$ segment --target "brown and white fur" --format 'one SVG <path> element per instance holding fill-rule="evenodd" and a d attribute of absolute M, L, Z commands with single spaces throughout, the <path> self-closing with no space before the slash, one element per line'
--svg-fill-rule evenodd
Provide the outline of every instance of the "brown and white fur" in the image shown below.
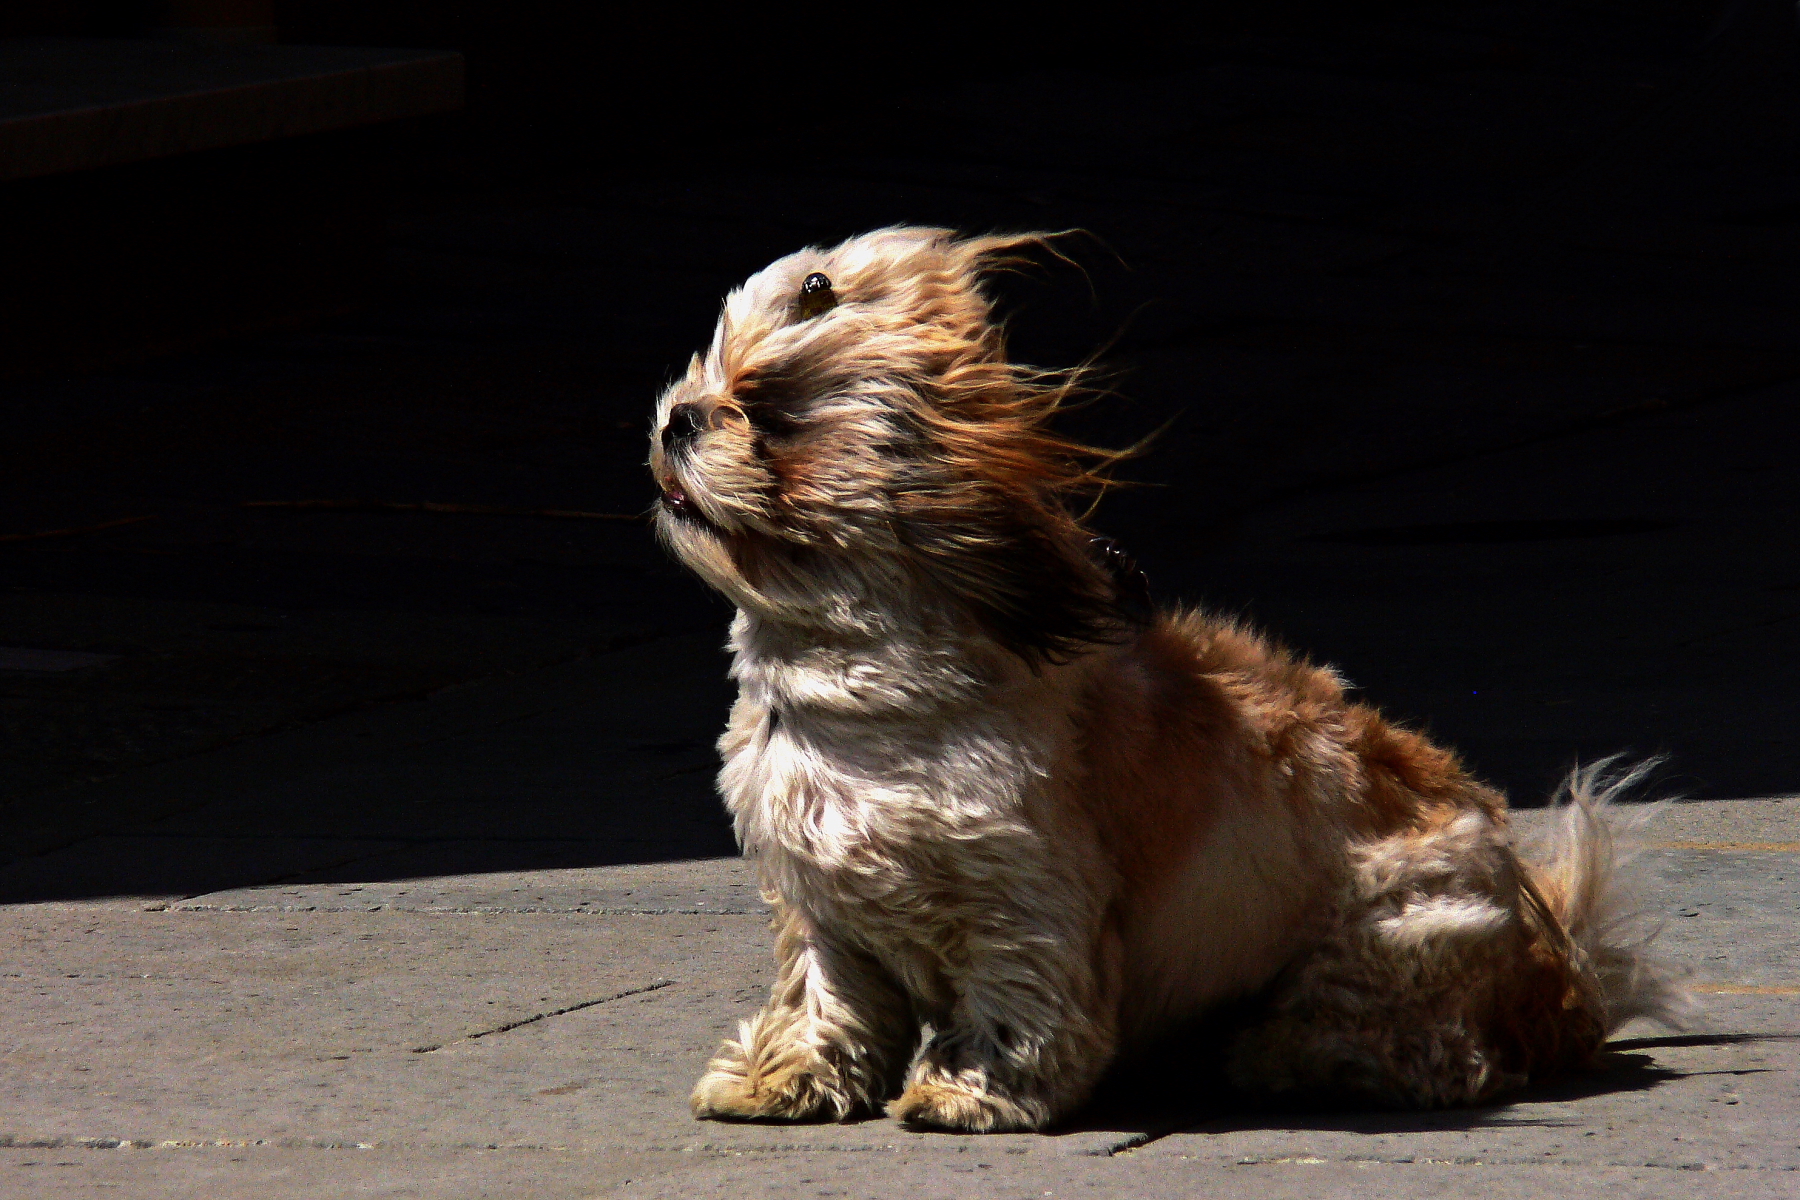
<path fill-rule="evenodd" d="M 882 1109 L 915 1126 L 977 1131 L 1043 1128 L 1079 1108 L 1111 1062 L 1229 1001 L 1257 995 L 1263 1016 L 1237 1035 L 1227 1059 L 1235 1083 L 1262 1091 L 1325 1090 L 1415 1107 L 1470 1103 L 1590 1060 L 1610 1031 L 1634 1016 L 1668 1017 L 1680 997 L 1620 908 L 1601 772 L 1576 774 L 1561 836 L 1537 865 L 1514 852 L 1504 797 L 1467 775 L 1453 755 L 1346 698 L 1342 681 L 1233 623 L 1190 611 L 1132 614 L 1122 581 L 1064 505 L 1106 459 L 1048 428 L 1071 380 L 1008 362 L 981 275 L 1042 237 L 960 239 L 943 229 L 891 228 L 778 260 L 728 296 L 711 345 L 659 399 L 650 464 L 663 493 L 657 529 L 676 555 L 738 606 L 730 640 L 740 692 L 722 743 L 721 789 L 775 916 L 777 974 L 767 1007 L 720 1050 L 691 1097 L 700 1118 L 835 1120 Z"/>

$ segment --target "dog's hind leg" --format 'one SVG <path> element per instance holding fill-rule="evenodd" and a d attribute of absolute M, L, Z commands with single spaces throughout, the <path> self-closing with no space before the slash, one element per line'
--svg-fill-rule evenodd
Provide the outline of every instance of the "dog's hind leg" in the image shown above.
<path fill-rule="evenodd" d="M 1412 830 L 1366 844 L 1356 852 L 1334 930 L 1271 988 L 1268 1017 L 1239 1034 L 1229 1057 L 1232 1082 L 1250 1091 L 1349 1097 L 1401 1107 L 1426 1108 L 1476 1103 L 1523 1084 L 1541 1065 L 1516 1034 L 1526 1026 L 1581 1021 L 1580 1007 L 1565 1003 L 1572 980 L 1567 963 L 1547 952 L 1503 828 L 1482 812 L 1465 811 L 1428 829 Z M 1601 1030 L 1584 1026 L 1569 1039 L 1568 1050 L 1596 1047 Z"/>
<path fill-rule="evenodd" d="M 1272 989 L 1270 1019 L 1242 1034 L 1233 1049 L 1232 1076 L 1240 1086 L 1262 1091 L 1350 1092 L 1409 1107 L 1478 1103 L 1512 1087 L 1591 1065 L 1607 1036 L 1637 1016 L 1677 1026 L 1685 1003 L 1679 972 L 1651 954 L 1652 930 L 1634 905 L 1629 857 L 1615 847 L 1615 820 L 1627 836 L 1643 818 L 1619 817 L 1611 802 L 1641 780 L 1649 765 L 1622 771 L 1611 760 L 1574 772 L 1565 784 L 1551 836 L 1521 861 L 1498 822 L 1476 810 L 1364 844 L 1354 851 L 1335 930 Z"/>
<path fill-rule="evenodd" d="M 837 1120 L 874 1111 L 898 1089 L 919 1029 L 899 988 L 874 959 L 854 949 L 829 943 L 795 910 L 777 901 L 775 907 L 777 975 L 768 1004 L 754 1019 L 741 1023 L 738 1038 L 723 1043 L 689 1100 L 695 1117 L 728 1120 Z"/>

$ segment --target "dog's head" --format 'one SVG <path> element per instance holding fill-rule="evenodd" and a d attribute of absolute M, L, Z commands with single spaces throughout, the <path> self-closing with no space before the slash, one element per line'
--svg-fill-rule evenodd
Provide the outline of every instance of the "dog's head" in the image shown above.
<path fill-rule="evenodd" d="M 1100 483 L 1095 471 L 1112 457 L 1055 434 L 1048 422 L 1073 389 L 1073 378 L 1009 363 L 981 274 L 1046 241 L 1041 235 L 959 239 L 943 229 L 890 228 L 779 259 L 728 295 L 711 344 L 660 397 L 649 462 L 662 494 L 655 524 L 675 554 L 745 610 L 781 623 L 879 636 L 897 614 L 943 613 L 1030 659 L 1054 658 L 1117 636 L 1123 624 L 1113 582 L 1063 501 Z"/>

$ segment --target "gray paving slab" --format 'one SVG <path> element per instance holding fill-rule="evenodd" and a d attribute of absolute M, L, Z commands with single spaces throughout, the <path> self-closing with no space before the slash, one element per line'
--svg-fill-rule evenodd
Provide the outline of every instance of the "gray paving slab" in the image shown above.
<path fill-rule="evenodd" d="M 1800 996 L 1800 846 L 1782 853 L 1718 851 L 1658 851 L 1647 854 L 1645 868 L 1655 872 L 1655 881 L 1646 891 L 1650 909 L 1662 920 L 1661 945 L 1668 958 L 1691 967 L 1697 987 L 1704 992 L 1725 988 L 1784 988 Z"/>
<path fill-rule="evenodd" d="M 694 1123 L 685 1113 L 685 1090 L 718 1037 L 761 1004 L 770 970 L 765 919 L 754 910 L 696 915 L 696 903 L 749 887 L 741 861 L 726 859 L 359 884 L 239 889 L 147 912 L 106 902 L 6 906 L 6 1083 L 0 1097 L 0 1193 L 77 1195 L 124 1185 L 150 1197 L 203 1186 L 208 1195 L 881 1195 L 899 1178 L 917 1195 L 1355 1195 L 1536 1195 L 1606 1187 L 1626 1195 L 1786 1196 L 1800 1171 L 1795 1103 L 1800 1100 L 1800 997 L 1791 954 L 1741 950 L 1781 925 L 1791 851 L 1695 849 L 1688 842 L 1767 845 L 1787 831 L 1791 800 L 1683 804 L 1664 810 L 1667 849 L 1654 850 L 1648 901 L 1718 911 L 1708 936 L 1671 940 L 1674 949 L 1727 945 L 1734 953 L 1694 965 L 1714 985 L 1698 1033 L 1629 1030 L 1607 1072 L 1543 1089 L 1491 1109 L 1425 1114 L 1218 1112 L 1215 1097 L 1170 1103 L 1150 1121 L 1115 1106 L 1056 1136 L 965 1138 L 907 1133 L 883 1119 L 846 1126 L 762 1127 Z"/>
<path fill-rule="evenodd" d="M 383 1142 L 625 1144 L 622 1128 L 584 1102 L 535 1100 L 535 1091 L 624 1072 L 638 1083 L 616 1100 L 652 1086 L 660 1096 L 642 1105 L 630 1131 L 686 1140 L 696 1129 L 673 1082 L 702 1058 L 741 1005 L 756 998 L 765 954 L 759 917 L 515 917 L 395 914 L 119 913 L 39 906 L 10 914 L 3 1112 L 15 1138 L 108 1137 L 150 1142 L 217 1139 Z M 562 1039 L 547 1044 L 530 1029 L 561 1021 Z M 633 1019 L 595 1018 L 608 1005 L 624 1005 Z M 632 1038 L 597 1037 L 624 1028 Z"/>
<path fill-rule="evenodd" d="M 176 902 L 173 906 L 186 911 L 379 911 L 492 913 L 581 912 L 593 914 L 731 913 L 766 914 L 751 870 L 744 860 L 735 857 L 658 863 L 452 876 L 405 877 L 356 882 L 301 879 L 273 886 L 208 893 Z M 400 858 L 386 856 L 356 865 L 388 870 L 405 865 Z"/>
<path fill-rule="evenodd" d="M 1626 1200 L 1666 1200 L 1676 1197 L 1759 1200 L 1790 1195 L 1791 1177 L 1771 1171 L 1685 1172 L 1663 1169 L 1326 1162 L 1309 1159 L 1228 1164 L 1043 1157 L 1039 1155 L 953 1155 L 882 1148 L 851 1154 L 671 1155 L 652 1152 L 589 1156 L 551 1150 L 477 1150 L 450 1157 L 425 1151 L 208 1147 L 165 1151 L 0 1150 L 0 1168 L 36 1196 L 117 1195 L 122 1188 L 147 1200 L 202 1195 L 228 1200 L 292 1194 L 323 1200 L 366 1196 L 474 1198 L 661 1197 L 713 1196 L 786 1198 L 893 1195 L 899 1187 L 920 1200 L 962 1200 L 973 1197 L 1037 1200 L 1044 1197 L 1267 1197 L 1271 1200 L 1345 1200 L 1376 1195 L 1416 1200 L 1477 1193 L 1500 1200 L 1603 1194 Z"/>
<path fill-rule="evenodd" d="M 0 1147 L 0 1195 L 46 1197 L 129 1196 L 150 1200 L 253 1200 L 281 1196 L 328 1200 L 374 1197 L 442 1197 L 446 1200 L 571 1198 L 601 1195 L 637 1179 L 666 1177 L 685 1163 L 681 1157 L 658 1152 L 613 1151 L 602 1155 L 546 1148 L 410 1148 L 197 1142 L 172 1147 L 91 1149 L 70 1144 Z"/>
<path fill-rule="evenodd" d="M 110 1139 L 146 1146 L 242 1144 L 564 1147 L 596 1152 L 625 1148 L 711 1153 L 738 1148 L 843 1148 L 940 1139 L 902 1132 L 887 1122 L 780 1129 L 695 1123 L 685 1109 L 693 1075 L 720 1037 L 763 1001 L 769 953 L 761 917 L 668 915 L 601 918 L 383 914 L 138 913 L 132 928 L 98 926 L 93 913 L 45 905 L 16 915 L 8 1018 L 7 1081 L 0 1105 L 14 1143 L 72 1144 Z M 1119 1142 L 1117 1133 L 1096 1132 L 1027 1142 L 1096 1152 Z"/>
<path fill-rule="evenodd" d="M 896 1153 L 880 1157 L 770 1156 L 698 1164 L 681 1173 L 621 1186 L 614 1194 L 624 1196 L 873 1196 L 890 1194 L 896 1179 L 904 1179 L 907 1194 L 931 1198 L 992 1197 L 1268 1197 L 1272 1200 L 1315 1200 L 1391 1196 L 1407 1200 L 1476 1194 L 1504 1199 L 1606 1194 L 1645 1200 L 1679 1197 L 1778 1197 L 1791 1195 L 1792 1175 L 1770 1171 L 1690 1172 L 1652 1168 L 1560 1167 L 1491 1164 L 1346 1162 L 1307 1157 L 1222 1163 L 1183 1159 L 1058 1161 L 1002 1154 L 951 1156 Z"/>

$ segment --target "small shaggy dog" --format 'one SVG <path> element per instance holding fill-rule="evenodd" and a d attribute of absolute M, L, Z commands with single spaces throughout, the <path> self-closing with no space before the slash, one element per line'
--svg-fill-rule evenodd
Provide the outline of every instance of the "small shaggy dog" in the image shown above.
<path fill-rule="evenodd" d="M 891 228 L 778 260 L 728 296 L 711 345 L 659 399 L 650 463 L 662 493 L 657 528 L 673 553 L 738 606 L 730 637 L 740 694 L 722 740 L 721 788 L 775 917 L 777 975 L 767 1007 L 720 1050 L 691 1097 L 697 1117 L 760 1120 L 842 1119 L 882 1108 L 913 1126 L 972 1131 L 1040 1129 L 1081 1107 L 1110 1063 L 1230 1001 L 1253 997 L 1257 1016 L 1234 1035 L 1225 1060 L 1233 1083 L 1265 1092 L 1326 1091 L 1408 1106 L 1464 1105 L 1589 1062 L 1610 1032 L 1633 1016 L 1669 1017 L 1681 996 L 1630 928 L 1604 808 L 1617 781 L 1592 768 L 1571 777 L 1560 833 L 1529 865 L 1512 848 L 1504 797 L 1467 775 L 1453 755 L 1346 698 L 1342 681 L 1235 624 L 1190 611 L 1151 612 L 1130 560 L 1080 527 L 1064 500 L 1095 485 L 1111 458 L 1050 430 L 1075 379 L 1009 362 L 981 278 L 1044 236 L 958 238 L 944 229 Z"/>

